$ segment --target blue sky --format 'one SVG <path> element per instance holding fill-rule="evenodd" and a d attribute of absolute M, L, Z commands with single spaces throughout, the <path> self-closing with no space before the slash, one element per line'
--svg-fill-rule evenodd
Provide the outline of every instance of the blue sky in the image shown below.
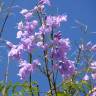
<path fill-rule="evenodd" d="M 96 32 L 96 10 L 95 12 L 96 6 L 96 0 L 51 0 L 52 6 L 48 7 L 48 5 L 46 10 L 49 15 L 61 14 L 67 14 L 68 16 L 68 21 L 66 23 L 62 24 L 60 29 L 62 33 L 65 38 L 71 38 L 69 39 L 73 42 L 79 42 L 79 41 L 82 37 L 86 42 L 89 41 L 93 41 L 91 42 L 96 43 L 96 34 L 95 34 L 91 32 Z M 18 5 L 19 7 L 16 8 L 15 6 L 12 10 L 13 14 L 9 17 L 5 27 L 5 29 L 2 35 L 3 38 L 13 42 L 15 43 L 18 42 L 16 38 L 16 34 L 17 30 L 16 27 L 18 22 L 22 20 L 22 16 L 19 13 L 22 8 L 26 8 L 29 9 L 33 8 L 33 6 L 36 1 L 37 0 L 15 0 L 14 6 Z M 6 48 L 0 48 L 0 54 L 1 58 L 0 65 L 0 80 L 4 79 L 5 68 L 7 63 L 7 53 Z M 18 69 L 18 62 L 14 61 L 10 61 L 9 70 L 9 76 L 8 80 L 13 80 L 11 81 L 15 82 L 20 79 L 19 78 L 17 75 Z M 40 77 L 42 76 L 37 72 L 36 74 L 34 73 L 32 78 L 35 80 L 39 79 L 38 81 L 40 84 L 42 89 L 44 88 L 46 91 L 48 88 L 48 84 L 46 82 L 46 78 L 43 77 L 45 76 Z M 83 24 L 87 25 L 88 29 L 88 32 L 86 36 L 83 32 L 80 32 L 80 28 L 77 26 L 76 21 L 76 20 L 80 21 Z M 8 6 L 11 1 L 12 0 L 3 0 L 4 3 L 6 7 Z M 72 28 L 75 27 L 77 28 Z"/>

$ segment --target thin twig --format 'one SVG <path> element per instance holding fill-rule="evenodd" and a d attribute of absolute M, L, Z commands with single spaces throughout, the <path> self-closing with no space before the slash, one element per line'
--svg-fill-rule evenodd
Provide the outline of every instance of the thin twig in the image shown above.
<path fill-rule="evenodd" d="M 29 85 L 30 91 L 32 94 L 32 96 L 34 96 L 34 95 L 32 91 L 32 85 L 31 84 L 32 80 L 31 73 L 30 71 L 29 81 Z M 29 59 L 30 65 L 32 62 L 32 55 L 33 54 L 29 53 Z"/>
<path fill-rule="evenodd" d="M 7 15 L 6 15 L 3 23 L 0 31 L 0 39 L 4 30 L 5 25 L 7 21 L 11 11 L 11 9 L 13 5 L 15 0 L 12 0 L 11 5 L 10 3 L 9 9 Z"/>
<path fill-rule="evenodd" d="M 6 68 L 5 78 L 4 82 L 5 80 L 5 84 L 7 84 L 8 79 L 8 75 L 9 67 L 9 58 L 8 56 L 8 60 Z"/>
<path fill-rule="evenodd" d="M 43 51 L 45 59 L 44 61 L 45 61 L 46 74 L 46 75 L 48 79 L 49 84 L 51 92 L 51 95 L 53 96 L 53 94 L 51 88 L 52 86 L 50 76 L 48 66 L 48 58 L 46 57 L 48 53 L 47 54 L 47 50 L 45 50 Z M 40 11 L 37 10 L 37 14 L 39 18 L 41 26 L 43 24 L 45 24 L 43 19 L 40 14 L 42 14 L 38 12 Z M 43 46 L 45 43 L 45 36 L 42 32 L 43 42 Z M 37 7 L 38 7 L 38 6 L 37 5 Z"/>

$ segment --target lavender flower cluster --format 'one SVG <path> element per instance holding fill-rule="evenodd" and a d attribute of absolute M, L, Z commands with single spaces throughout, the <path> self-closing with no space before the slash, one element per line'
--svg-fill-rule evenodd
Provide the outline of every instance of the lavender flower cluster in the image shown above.
<path fill-rule="evenodd" d="M 41 19 L 42 23 L 39 27 L 39 21 L 37 20 L 33 20 L 32 18 L 38 11 L 38 13 L 42 13 L 45 7 L 45 5 L 49 5 L 50 6 L 51 4 L 49 0 L 39 0 L 38 5 L 36 6 L 31 10 L 24 9 L 19 13 L 24 16 L 24 21 L 20 21 L 18 24 L 18 27 L 17 38 L 21 41 L 16 45 L 8 41 L 6 43 L 10 50 L 8 54 L 9 57 L 14 59 L 15 57 L 19 62 L 19 71 L 18 75 L 20 76 L 20 79 L 25 79 L 27 75 L 28 75 L 35 70 L 34 69 L 41 65 L 40 60 L 36 59 L 33 60 L 32 64 L 27 61 L 23 59 L 23 53 L 26 52 L 30 54 L 34 54 L 33 50 L 39 48 L 43 50 L 52 50 L 47 54 L 50 56 L 47 56 L 48 58 L 53 60 L 54 62 L 53 66 L 56 70 L 57 68 L 61 74 L 63 78 L 68 78 L 72 76 L 75 72 L 75 66 L 74 64 L 75 62 L 68 59 L 67 55 L 71 48 L 70 43 L 70 42 L 69 38 L 62 38 L 62 35 L 60 31 L 56 32 L 53 33 L 53 36 L 51 40 L 49 37 L 49 40 L 46 42 L 44 42 L 44 38 L 45 36 L 47 39 L 48 37 L 52 32 L 53 30 L 60 27 L 61 22 L 66 22 L 67 20 L 67 15 L 51 16 L 45 16 L 46 18 L 42 20 L 42 16 Z M 44 37 L 42 36 L 44 35 Z"/>

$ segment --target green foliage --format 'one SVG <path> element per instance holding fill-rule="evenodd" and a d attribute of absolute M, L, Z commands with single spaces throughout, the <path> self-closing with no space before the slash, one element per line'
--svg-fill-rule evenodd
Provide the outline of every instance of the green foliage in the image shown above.
<path fill-rule="evenodd" d="M 31 85 L 33 86 L 30 87 L 28 82 L 24 82 L 24 83 L 17 82 L 14 84 L 12 84 L 12 82 L 7 83 L 9 84 L 5 84 L 2 80 L 0 83 L 0 96 L 8 96 L 9 91 L 11 94 L 12 92 L 12 96 L 32 96 L 33 93 L 34 96 L 38 96 L 39 90 L 38 85 L 37 87 L 37 82 L 31 82 Z"/>
<path fill-rule="evenodd" d="M 62 84 L 62 89 L 65 93 L 64 94 L 67 94 L 63 96 L 67 96 L 68 93 L 68 96 L 74 96 L 75 94 L 80 94 L 75 96 L 79 96 L 81 93 L 85 94 L 85 96 L 86 96 L 87 93 L 87 91 L 91 90 L 91 86 L 90 83 L 86 81 L 83 81 L 83 80 L 77 83 L 77 82 L 74 82 L 74 81 L 65 82 Z M 86 91 L 85 89 L 87 89 Z M 60 94 L 61 94 L 61 93 Z M 62 96 L 62 95 L 61 95 Z"/>
<path fill-rule="evenodd" d="M 67 92 L 57 92 L 57 96 L 70 96 L 72 95 L 65 93 Z"/>
<path fill-rule="evenodd" d="M 9 91 L 12 95 L 13 96 L 32 96 L 32 94 L 35 96 L 41 96 L 37 94 L 41 93 L 39 91 L 39 90 L 37 82 L 31 82 L 31 86 L 32 84 L 31 88 L 29 82 L 25 81 L 24 83 L 17 82 L 14 84 L 11 83 L 13 82 L 10 82 L 6 84 L 5 82 L 1 81 L 0 84 L 0 96 L 8 96 Z M 57 92 L 57 96 L 80 96 L 81 92 L 82 93 L 86 96 L 87 96 L 88 92 L 92 89 L 92 87 L 89 81 L 83 81 L 83 80 L 79 82 L 76 82 L 71 80 L 69 81 L 64 81 L 59 87 Z M 49 94 L 48 92 L 47 96 L 51 96 L 50 92 Z M 87 90 L 87 91 L 85 90 L 86 88 Z"/>
<path fill-rule="evenodd" d="M 11 88 L 12 84 L 12 82 L 10 82 L 7 84 L 5 84 L 2 80 L 0 83 L 0 92 L 2 95 L 3 96 L 8 96 L 9 89 Z"/>
<path fill-rule="evenodd" d="M 28 96 L 32 96 L 33 93 L 35 95 L 33 96 L 38 96 L 38 93 L 37 82 L 31 82 L 32 86 L 30 87 L 28 82 L 20 83 L 18 82 L 13 86 L 12 91 L 12 96 L 19 96 L 17 95 L 21 96 L 25 96 L 26 93 Z M 20 88 L 20 90 L 17 89 Z M 33 87 L 33 85 L 34 85 L 34 86 Z"/>

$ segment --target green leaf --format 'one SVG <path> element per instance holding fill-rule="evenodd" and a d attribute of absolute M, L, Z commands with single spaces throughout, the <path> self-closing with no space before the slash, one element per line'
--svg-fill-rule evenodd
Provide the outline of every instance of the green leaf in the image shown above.
<path fill-rule="evenodd" d="M 3 89 L 2 90 L 2 96 L 8 96 L 8 92 L 9 90 L 12 86 L 12 82 L 7 83 L 9 84 L 4 85 Z"/>
<path fill-rule="evenodd" d="M 57 92 L 57 96 L 71 96 L 71 95 L 64 92 Z"/>
<path fill-rule="evenodd" d="M 32 96 L 32 92 L 35 96 L 39 96 L 37 95 L 38 93 L 37 82 L 31 82 L 32 87 L 29 86 L 29 82 L 25 81 L 24 83 L 20 83 L 18 82 L 13 85 L 12 92 L 12 96 L 14 96 L 14 94 L 19 94 L 19 96 L 24 96 L 24 94 L 28 94 L 28 96 Z M 20 88 L 20 90 L 19 91 L 16 89 Z"/>

